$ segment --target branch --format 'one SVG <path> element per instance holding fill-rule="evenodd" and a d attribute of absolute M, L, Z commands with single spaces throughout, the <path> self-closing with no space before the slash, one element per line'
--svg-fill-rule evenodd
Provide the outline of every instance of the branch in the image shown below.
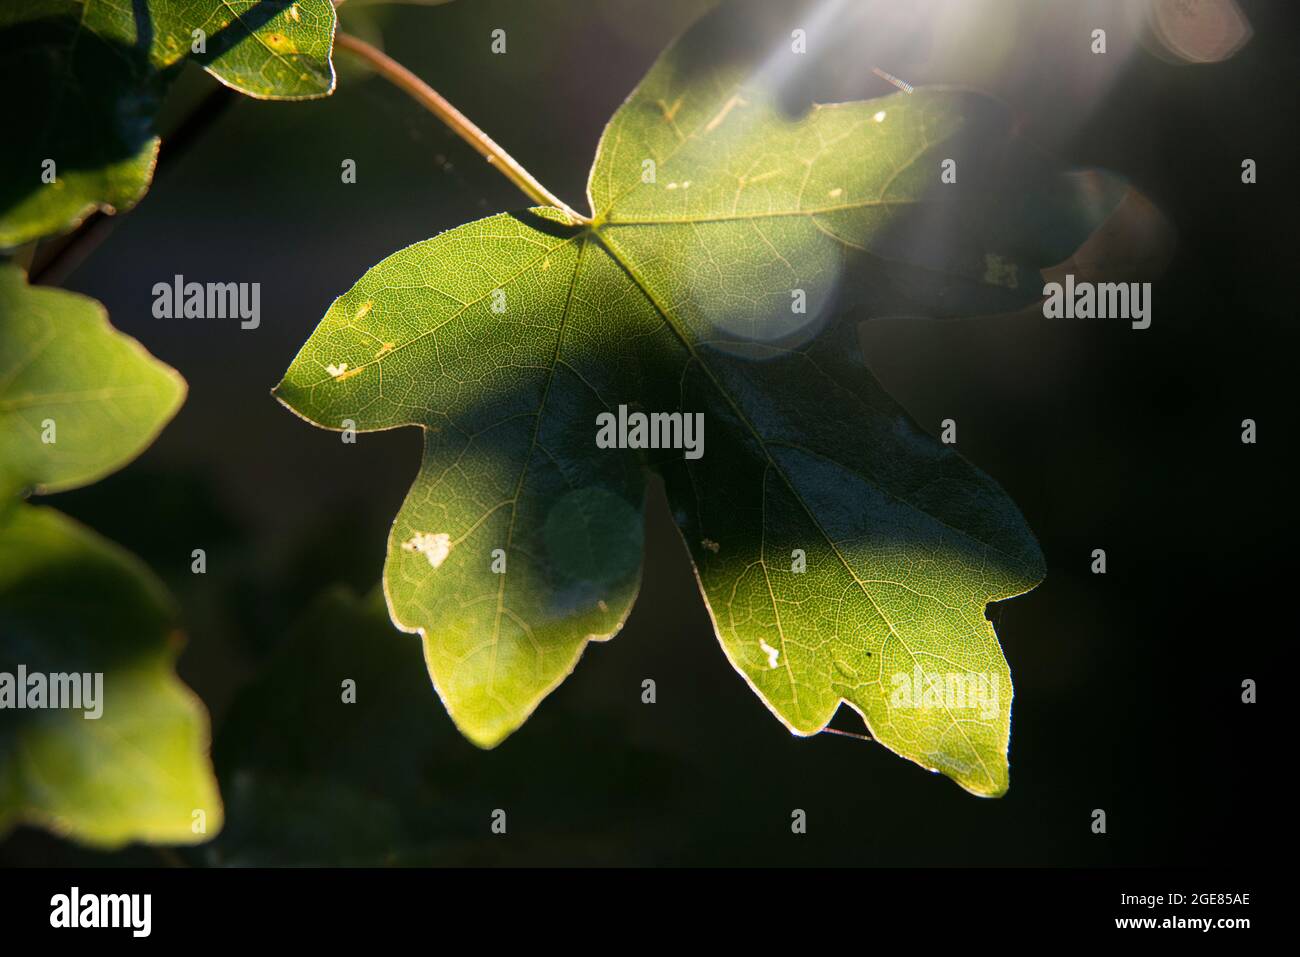
<path fill-rule="evenodd" d="M 592 220 L 573 209 L 553 194 L 492 139 L 435 90 L 404 66 L 369 44 L 347 33 L 339 32 L 335 38 L 335 46 L 348 51 L 366 61 L 379 75 L 404 91 L 433 114 L 484 157 L 534 202 L 555 207 L 564 212 L 575 223 L 590 224 Z"/>

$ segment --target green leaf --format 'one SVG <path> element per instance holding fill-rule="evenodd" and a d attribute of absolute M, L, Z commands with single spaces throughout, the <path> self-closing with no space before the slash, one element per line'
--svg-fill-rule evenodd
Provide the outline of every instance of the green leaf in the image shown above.
<path fill-rule="evenodd" d="M 158 67 L 171 66 L 188 55 L 224 84 L 255 98 L 285 100 L 318 98 L 334 92 L 335 76 L 331 56 L 336 16 L 332 0 L 150 0 L 154 34 L 150 54 Z M 206 53 L 192 53 L 193 30 L 202 28 L 208 37 Z"/>
<path fill-rule="evenodd" d="M 1068 256 L 1119 200 L 1123 188 L 1110 176 L 1056 173 L 1014 138 L 1006 110 L 973 92 L 938 89 L 815 108 L 793 119 L 780 107 L 781 81 L 798 62 L 784 39 L 769 49 L 746 30 L 745 8 L 731 5 L 706 18 L 663 56 L 605 129 L 590 176 L 591 225 L 572 224 L 555 209 L 496 215 L 390 255 L 334 303 L 275 391 L 289 408 L 324 428 L 384 429 L 413 424 L 426 430 L 423 464 L 390 534 L 384 583 L 393 622 L 422 635 L 429 672 L 454 721 L 472 741 L 490 747 L 514 730 L 571 669 L 587 641 L 616 633 L 636 593 L 645 471 L 661 473 L 726 656 L 776 716 L 797 735 L 821 731 L 843 701 L 859 711 L 881 744 L 983 796 L 1005 792 L 1012 683 L 985 605 L 1030 590 L 1044 575 L 1040 551 L 1014 504 L 990 478 L 917 427 L 873 379 L 856 347 L 856 320 L 879 315 L 959 316 L 1018 309 L 1040 298 L 1042 269 Z M 664 448 L 641 453 L 596 447 L 596 415 L 619 409 L 704 414 L 706 442 L 702 459 Z M 926 688 L 977 691 L 975 703 L 925 692 Z M 957 184 L 940 183 L 942 160 L 957 160 Z M 493 549 L 505 552 L 507 573 L 493 574 Z M 895 693 L 915 680 L 915 706 Z M 806 572 L 792 571 L 795 550 L 806 554 Z"/>
<path fill-rule="evenodd" d="M 47 234 L 70 229 L 98 208 L 110 212 L 128 210 L 140 199 L 151 180 L 159 143 L 152 126 L 164 85 L 135 39 L 132 5 L 114 6 L 98 1 L 46 0 L 32 3 L 6 4 L 0 12 L 0 85 L 6 99 L 6 147 L 0 154 L 0 246 L 15 246 Z"/>
<path fill-rule="evenodd" d="M 87 297 L 57 289 L 28 285 L 20 268 L 0 264 L 0 517 L 23 492 L 51 493 L 87 485 L 125 465 L 147 447 L 184 402 L 185 382 L 174 370 L 152 358 L 137 341 L 114 330 L 102 305 Z"/>
<path fill-rule="evenodd" d="M 37 824 L 95 846 L 114 847 L 133 840 L 180 845 L 205 841 L 222 827 L 222 807 L 208 760 L 208 725 L 203 705 L 173 672 L 177 649 L 173 609 L 161 585 L 138 560 L 53 509 L 26 506 L 16 510 L 0 529 L 0 673 L 16 676 L 21 664 L 28 674 L 103 674 L 96 720 L 77 709 L 5 710 L 0 713 L 0 835 L 18 823 Z M 206 834 L 192 830 L 196 809 L 206 815 Z"/>
<path fill-rule="evenodd" d="M 385 588 L 397 626 L 430 633 L 425 652 L 439 693 L 463 732 L 480 745 L 493 746 L 517 727 L 537 703 L 571 671 L 587 641 L 612 637 L 627 615 L 639 584 L 644 469 L 632 454 L 595 454 L 589 424 L 605 407 L 600 396 L 618 370 L 603 352 L 618 348 L 619 330 L 601 324 L 597 304 L 570 295 L 583 251 L 596 252 L 580 236 L 549 233 L 506 214 L 475 223 L 412 247 L 381 263 L 335 305 L 279 389 L 281 399 L 319 424 L 341 429 L 348 418 L 365 430 L 411 424 L 425 426 L 425 464 L 391 530 Z M 561 326 L 581 337 L 572 365 L 556 354 Z M 616 283 L 613 264 L 598 255 L 582 267 Z M 429 263 L 462 263 L 463 267 L 425 277 Z M 504 313 L 492 312 L 494 289 L 508 297 Z M 491 571 L 497 548 L 506 555 L 506 574 Z M 591 541 L 590 549 L 574 542 L 575 533 Z"/>
<path fill-rule="evenodd" d="M 0 8 L 0 87 L 6 95 L 6 148 L 0 155 L 0 247 L 10 247 L 74 227 L 94 210 L 125 211 L 141 199 L 152 177 L 159 146 L 153 123 L 161 98 L 181 61 L 192 58 L 225 84 L 257 98 L 300 99 L 328 95 L 335 84 L 330 56 L 336 19 L 330 0 L 147 0 L 124 4 L 113 0 L 29 0 Z M 206 30 L 206 53 L 192 53 L 193 30 Z"/>
<path fill-rule="evenodd" d="M 87 484 L 125 465 L 147 446 L 184 401 L 185 383 L 175 371 L 149 355 L 136 341 L 113 330 L 100 303 L 62 290 L 27 286 L 22 270 L 0 265 L 0 702 L 0 834 L 21 822 L 41 825 L 89 844 L 111 848 L 132 840 L 181 844 L 205 840 L 221 828 L 222 808 L 207 758 L 208 726 L 202 705 L 174 674 L 179 645 L 174 610 L 161 585 L 137 559 L 53 510 L 20 503 L 21 493 L 61 491 Z M 28 696 L 17 676 L 102 674 L 96 719 L 77 709 L 17 709 L 17 695 Z M 192 830 L 195 811 L 204 811 L 206 832 Z"/>

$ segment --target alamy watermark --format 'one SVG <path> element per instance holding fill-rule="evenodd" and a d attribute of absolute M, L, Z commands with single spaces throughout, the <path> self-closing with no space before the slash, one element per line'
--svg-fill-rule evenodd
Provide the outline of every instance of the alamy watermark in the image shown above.
<path fill-rule="evenodd" d="M 1151 282 L 1120 283 L 1114 282 L 1095 283 L 1075 280 L 1074 274 L 1066 274 L 1064 283 L 1048 282 L 1043 286 L 1043 314 L 1045 318 L 1119 318 L 1131 320 L 1131 328 L 1143 330 L 1151 326 Z"/>
<path fill-rule="evenodd" d="M 704 452 L 704 413 L 628 412 L 626 405 L 619 405 L 617 415 L 612 412 L 603 412 L 596 416 L 596 446 L 602 449 L 683 449 L 685 458 L 694 460 L 701 458 Z"/>
<path fill-rule="evenodd" d="M 241 329 L 256 329 L 260 324 L 260 283 L 235 282 L 217 283 L 185 282 L 182 275 L 176 274 L 172 282 L 159 282 L 154 285 L 152 291 L 154 297 L 153 314 L 155 318 L 239 318 Z"/>
<path fill-rule="evenodd" d="M 69 894 L 57 894 L 51 897 L 50 927 L 55 928 L 123 928 L 132 930 L 132 936 L 139 938 L 151 936 L 151 924 L 152 896 L 147 893 L 115 894 L 83 894 L 77 886 L 72 886 Z"/>
<path fill-rule="evenodd" d="M 938 674 L 925 674 L 918 663 L 912 671 L 895 673 L 892 677 L 893 688 L 890 698 L 890 707 L 903 709 L 942 708 L 951 711 L 978 710 L 980 719 L 989 720 L 1000 714 L 1000 676 L 996 673 L 958 672 Z"/>
<path fill-rule="evenodd" d="M 103 673 L 56 673 L 28 672 L 26 665 L 18 664 L 16 672 L 0 672 L 0 709 L 71 709 L 84 711 L 83 718 L 90 720 L 100 719 L 103 712 Z"/>

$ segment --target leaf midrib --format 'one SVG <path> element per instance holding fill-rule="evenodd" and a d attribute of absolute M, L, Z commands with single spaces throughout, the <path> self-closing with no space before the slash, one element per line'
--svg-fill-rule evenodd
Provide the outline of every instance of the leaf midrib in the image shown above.
<path fill-rule="evenodd" d="M 588 230 L 620 267 L 626 271 L 657 312 L 661 314 L 679 340 L 686 344 L 692 355 L 707 372 L 707 367 L 698 353 L 690 346 L 684 333 L 671 322 L 665 309 L 657 303 L 649 293 L 643 279 L 634 271 L 629 262 L 614 248 L 612 240 L 604 236 L 601 226 L 592 225 Z M 997 552 L 1018 566 L 1025 564 L 1023 558 L 976 537 L 969 531 L 949 524 L 928 510 L 894 491 L 880 484 L 872 477 L 872 482 L 891 498 L 903 505 L 922 512 L 934 522 L 985 549 Z M 865 407 L 864 400 L 814 363 L 813 367 L 822 375 L 831 386 L 844 393 L 852 402 Z M 895 261 L 877 255 L 834 234 L 827 235 L 849 248 L 857 250 L 887 264 Z M 774 441 L 769 444 L 781 445 L 825 459 L 840 467 L 847 467 L 825 455 L 792 443 Z M 757 432 L 747 418 L 741 417 L 759 443 L 768 444 Z M 710 378 L 722 394 L 730 401 L 730 395 L 710 372 Z M 625 222 L 606 222 L 607 226 L 652 225 L 649 223 Z M 680 221 L 690 225 L 692 221 Z"/>
<path fill-rule="evenodd" d="M 901 197 L 893 199 L 881 198 L 814 208 L 799 208 L 787 210 L 775 210 L 725 214 L 714 214 L 695 217 L 676 217 L 647 219 L 639 218 L 620 219 L 607 216 L 599 221 L 598 226 L 643 226 L 692 225 L 765 219 L 821 216 L 839 212 L 900 205 L 914 206 L 937 201 L 917 198 Z"/>
<path fill-rule="evenodd" d="M 662 306 L 629 258 L 619 252 L 613 240 L 598 228 L 592 228 L 591 233 L 616 263 L 622 268 L 706 375 L 715 388 L 761 449 L 767 464 L 782 480 L 838 561 L 887 626 L 891 634 L 925 675 L 923 665 L 849 563 L 784 469 L 771 455 L 766 441 L 720 381 L 686 334 L 666 308 Z M 952 724 L 958 730 L 977 760 L 990 787 L 997 785 L 978 749 L 944 702 L 943 709 Z M 785 635 L 778 629 L 784 647 Z"/>
<path fill-rule="evenodd" d="M 538 446 L 545 408 L 559 365 L 565 330 L 579 278 L 588 238 L 584 232 L 576 238 L 579 243 L 573 272 L 556 331 L 556 341 L 545 385 L 538 403 L 532 435 L 510 503 L 510 515 L 505 538 L 505 552 L 509 555 L 518 509 L 518 502 Z M 494 619 L 491 661 L 488 678 L 489 695 L 493 692 L 496 669 L 496 657 L 500 642 L 500 625 L 505 612 L 505 599 L 506 575 L 501 574 L 498 590 L 496 613 Z"/>

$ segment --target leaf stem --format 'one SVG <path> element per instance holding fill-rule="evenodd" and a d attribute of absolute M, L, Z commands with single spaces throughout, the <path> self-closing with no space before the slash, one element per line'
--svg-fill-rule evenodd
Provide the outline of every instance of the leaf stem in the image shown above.
<path fill-rule="evenodd" d="M 484 157 L 533 201 L 558 208 L 576 223 L 590 224 L 592 219 L 577 212 L 553 194 L 501 147 L 440 94 L 408 69 L 373 46 L 350 34 L 339 32 L 335 38 L 335 45 L 366 61 L 379 75 L 405 92 L 433 114 Z"/>

